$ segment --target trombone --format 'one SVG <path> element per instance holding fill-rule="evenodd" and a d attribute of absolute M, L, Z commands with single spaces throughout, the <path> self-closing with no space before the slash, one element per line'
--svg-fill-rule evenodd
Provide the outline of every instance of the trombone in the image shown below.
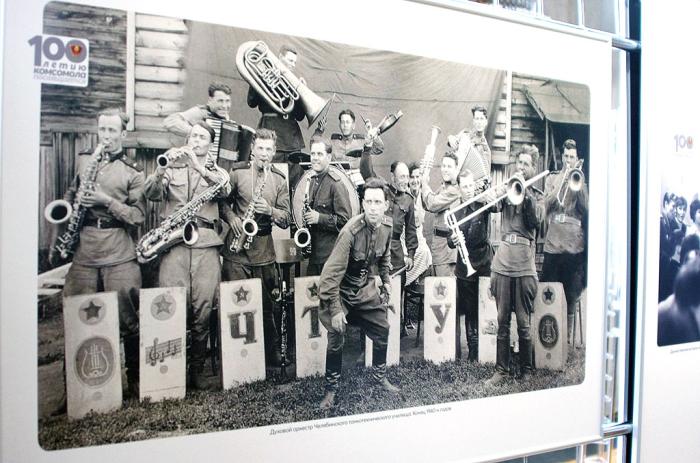
<path fill-rule="evenodd" d="M 557 194 L 557 199 L 560 205 L 564 205 L 568 191 L 576 192 L 580 191 L 583 186 L 584 180 L 584 175 L 582 170 L 583 162 L 583 158 L 576 163 L 574 167 L 567 167 L 565 172 Z"/>
<path fill-rule="evenodd" d="M 446 212 L 445 217 L 445 223 L 450 230 L 452 239 L 456 241 L 458 251 L 467 268 L 468 276 L 472 275 L 476 271 L 471 265 L 469 259 L 469 255 L 464 235 L 459 227 L 463 224 L 472 220 L 502 200 L 506 198 L 514 205 L 520 205 L 524 200 L 524 191 L 528 187 L 549 174 L 549 170 L 546 170 L 523 183 L 518 177 L 513 176 L 505 183 L 506 189 L 506 193 L 459 220 L 456 219 L 455 213 L 460 210 L 481 199 L 491 191 L 500 187 L 494 187 L 483 192 L 475 196 L 469 200 Z"/>
<path fill-rule="evenodd" d="M 525 189 L 546 176 L 551 172 L 549 170 L 545 170 L 523 183 L 516 176 L 512 176 L 503 184 L 489 189 L 475 196 L 469 200 L 447 211 L 445 218 L 446 225 L 450 227 L 458 227 L 476 217 L 502 200 L 508 198 L 511 204 L 518 205 L 523 202 Z M 502 195 L 463 218 L 457 221 L 455 215 L 456 212 L 476 202 L 477 202 L 493 190 L 496 190 L 504 186 L 506 187 L 506 193 Z"/>

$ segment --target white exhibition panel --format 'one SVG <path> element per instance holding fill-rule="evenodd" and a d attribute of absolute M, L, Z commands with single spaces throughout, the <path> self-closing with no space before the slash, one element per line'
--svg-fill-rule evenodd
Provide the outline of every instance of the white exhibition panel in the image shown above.
<path fill-rule="evenodd" d="M 659 326 L 659 305 L 658 301 L 660 228 L 659 223 L 663 194 L 668 191 L 684 196 L 689 204 L 700 192 L 698 173 L 700 169 L 700 127 L 696 109 L 700 101 L 700 96 L 691 90 L 697 84 L 697 65 L 695 59 L 688 59 L 685 44 L 697 43 L 699 35 L 695 19 L 700 13 L 700 3 L 692 1 L 680 0 L 665 5 L 654 2 L 642 2 L 642 27 L 645 36 L 654 39 L 645 41 L 641 72 L 643 109 L 641 122 L 640 211 L 640 227 L 638 277 L 638 329 L 636 389 L 639 393 L 635 401 L 635 414 L 638 418 L 637 433 L 632 450 L 632 458 L 642 462 L 667 461 L 697 461 L 700 457 L 700 440 L 697 435 L 700 424 L 700 408 L 695 386 L 700 382 L 700 341 L 659 346 L 657 341 Z"/>
<path fill-rule="evenodd" d="M 273 460 L 284 454 L 289 461 L 319 461 L 328 457 L 317 445 L 321 441 L 324 448 L 345 447 L 350 440 L 374 443 L 352 448 L 352 458 L 364 461 L 479 461 L 564 447 L 600 436 L 603 341 L 605 239 L 589 241 L 589 277 L 585 380 L 580 385 L 448 404 L 444 412 L 403 419 L 380 420 L 342 427 L 342 433 L 330 426 L 299 433 L 273 433 L 266 427 L 94 447 L 48 452 L 38 447 L 36 421 L 36 266 L 38 161 L 39 125 L 41 83 L 32 80 L 31 56 L 27 40 L 42 31 L 43 1 L 23 2 L 8 0 L 4 28 L 4 55 L 1 181 L 2 212 L 0 245 L 2 285 L 0 295 L 3 309 L 0 315 L 2 418 L 1 446 L 4 461 L 29 460 L 38 462 L 139 461 L 153 454 L 172 462 L 206 458 L 216 461 L 236 453 L 255 461 Z M 222 9 L 213 2 L 186 3 L 97 0 L 96 5 L 188 19 L 313 38 L 537 75 L 589 85 L 591 96 L 590 176 L 598 186 L 590 192 L 591 216 L 604 216 L 607 197 L 605 153 L 609 150 L 610 60 L 610 39 L 552 32 L 528 26 L 407 1 L 389 0 L 382 2 L 359 0 L 347 9 L 333 3 L 311 0 Z M 404 437 L 419 428 L 424 446 L 406 446 Z M 589 236 L 605 236 L 605 223 L 601 220 L 590 222 Z M 291 21 L 300 14 L 316 20 L 311 28 L 308 21 Z M 387 18 L 401 17 L 400 24 L 387 29 Z M 493 411 L 502 410 L 506 419 L 495 417 Z M 502 435 L 508 435 L 508 446 L 503 445 Z M 532 46 L 514 46 L 515 40 Z M 343 21 L 329 20 L 343 15 Z M 391 412 L 372 413 L 380 417 Z M 547 414 L 541 413 L 545 402 Z"/>

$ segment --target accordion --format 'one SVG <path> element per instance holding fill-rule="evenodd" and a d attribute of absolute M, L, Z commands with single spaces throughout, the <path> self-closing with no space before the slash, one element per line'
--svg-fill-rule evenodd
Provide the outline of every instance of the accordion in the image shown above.
<path fill-rule="evenodd" d="M 221 159 L 232 161 L 243 161 L 249 159 L 250 148 L 255 131 L 251 128 L 232 121 L 211 118 L 207 118 L 206 123 L 213 128 L 216 134 L 216 138 L 210 147 L 208 155 L 218 162 Z"/>
<path fill-rule="evenodd" d="M 464 172 L 468 169 L 473 175 L 475 183 L 477 188 L 477 192 L 487 189 L 490 183 L 490 169 L 489 160 L 485 159 L 474 145 L 470 143 L 466 149 L 460 149 L 458 148 L 456 153 L 460 163 L 458 166 L 460 173 Z M 464 150 L 467 153 L 464 155 Z"/>

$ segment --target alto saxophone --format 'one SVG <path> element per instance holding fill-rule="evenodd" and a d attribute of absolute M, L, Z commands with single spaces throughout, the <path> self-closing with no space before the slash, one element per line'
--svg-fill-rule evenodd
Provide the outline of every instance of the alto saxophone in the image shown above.
<path fill-rule="evenodd" d="M 231 252 L 237 253 L 244 249 L 249 249 L 254 237 L 258 232 L 258 226 L 254 219 L 255 213 L 254 205 L 261 196 L 269 174 L 270 167 L 266 165 L 263 169 L 264 173 L 262 181 L 258 183 L 247 208 L 243 218 L 242 225 L 243 233 L 235 232 L 233 239 L 229 248 Z M 246 234 L 246 239 L 243 243 L 243 235 Z"/>
<path fill-rule="evenodd" d="M 44 214 L 46 219 L 51 223 L 58 224 L 68 222 L 66 230 L 58 237 L 54 248 L 61 258 L 65 260 L 74 253 L 79 241 L 79 235 L 82 227 L 87 209 L 82 203 L 82 199 L 86 193 L 95 191 L 95 182 L 99 165 L 103 159 L 104 155 L 104 144 L 98 144 L 87 167 L 80 176 L 81 182 L 72 205 L 68 201 L 61 199 L 53 201 L 46 206 Z"/>
<path fill-rule="evenodd" d="M 221 176 L 221 180 L 192 199 L 184 206 L 163 220 L 160 225 L 143 236 L 136 246 L 137 261 L 142 264 L 149 262 L 168 249 L 182 242 L 190 246 L 196 243 L 199 237 L 199 231 L 196 214 L 205 204 L 215 198 L 229 183 L 229 174 L 215 163 L 213 167 Z"/>
<path fill-rule="evenodd" d="M 306 184 L 305 193 L 301 215 L 302 213 L 302 220 L 301 227 L 295 233 L 293 238 L 296 246 L 301 248 L 302 256 L 305 257 L 309 257 L 311 253 L 311 236 L 305 216 L 306 213 L 311 210 L 309 202 L 309 196 L 311 177 L 309 177 Z"/>

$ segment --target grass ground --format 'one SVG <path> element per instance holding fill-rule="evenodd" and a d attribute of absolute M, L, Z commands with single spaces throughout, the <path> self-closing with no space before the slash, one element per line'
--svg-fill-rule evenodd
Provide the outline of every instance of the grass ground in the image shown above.
<path fill-rule="evenodd" d="M 347 346 L 338 405 L 328 412 L 319 410 L 318 405 L 323 396 L 323 378 L 284 379 L 276 372 L 269 371 L 268 379 L 225 391 L 201 393 L 189 391 L 185 399 L 151 403 L 128 399 L 121 409 L 107 414 L 91 414 L 81 420 L 70 421 L 64 416 L 39 418 L 39 443 L 45 449 L 60 449 L 226 430 L 272 425 L 437 404 L 579 384 L 583 380 L 585 349 L 572 349 L 564 372 L 536 370 L 528 381 L 522 382 L 511 379 L 498 388 L 488 388 L 483 384 L 493 373 L 495 367 L 461 360 L 436 365 L 419 358 L 423 346 L 413 347 L 415 335 L 402 340 L 402 364 L 388 368 L 388 378 L 403 389 L 399 397 L 374 387 L 369 372 L 353 361 L 359 352 L 359 337 L 350 337 Z M 39 385 L 40 394 L 62 394 L 62 382 L 57 387 L 55 377 L 61 370 L 62 354 L 57 355 L 56 350 L 62 342 L 60 314 L 41 322 L 39 333 L 39 354 L 40 382 L 42 368 L 52 368 L 53 380 L 47 377 L 45 386 Z"/>

